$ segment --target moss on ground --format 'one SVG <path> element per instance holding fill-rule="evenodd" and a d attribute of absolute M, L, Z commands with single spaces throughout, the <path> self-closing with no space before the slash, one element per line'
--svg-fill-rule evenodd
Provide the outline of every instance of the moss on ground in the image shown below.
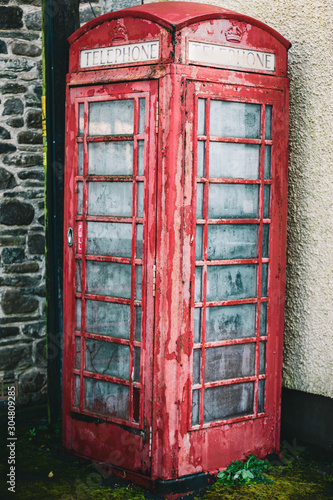
<path fill-rule="evenodd" d="M 27 425 L 17 425 L 16 466 L 16 494 L 8 493 L 6 481 L 8 450 L 6 446 L 6 436 L 2 436 L 0 473 L 2 481 L 0 485 L 0 496 L 2 500 L 15 497 L 20 500 L 46 499 L 75 500 L 141 500 L 157 498 L 151 494 L 115 477 L 102 477 L 90 462 L 64 455 L 61 445 L 60 427 L 50 432 L 44 420 Z M 306 449 L 295 457 L 284 450 L 284 466 L 271 468 L 268 475 L 273 480 L 273 484 L 260 484 L 226 487 L 217 481 L 211 488 L 200 495 L 185 497 L 200 500 L 238 500 L 242 499 L 255 500 L 268 500 L 333 499 L 333 462 Z"/>

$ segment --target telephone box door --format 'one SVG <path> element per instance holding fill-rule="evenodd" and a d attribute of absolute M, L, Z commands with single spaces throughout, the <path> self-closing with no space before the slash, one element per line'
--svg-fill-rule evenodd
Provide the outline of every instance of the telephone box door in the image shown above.
<path fill-rule="evenodd" d="M 78 454 L 124 468 L 148 474 L 150 469 L 149 438 L 151 423 L 153 326 L 154 317 L 153 276 L 155 259 L 156 155 L 155 132 L 157 82 L 132 83 L 74 88 L 69 91 L 67 159 L 65 185 L 65 233 L 66 237 L 64 289 L 64 404 L 65 446 Z"/>

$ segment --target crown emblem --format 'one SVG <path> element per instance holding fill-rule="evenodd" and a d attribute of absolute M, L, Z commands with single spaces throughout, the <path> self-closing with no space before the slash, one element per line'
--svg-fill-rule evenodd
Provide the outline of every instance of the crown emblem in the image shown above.
<path fill-rule="evenodd" d="M 127 42 L 128 40 L 128 33 L 126 28 L 123 22 L 123 20 L 119 19 L 118 19 L 115 26 L 113 27 L 112 32 L 111 38 L 113 42 L 120 42 L 124 41 Z"/>
<path fill-rule="evenodd" d="M 231 21 L 231 25 L 227 31 L 225 32 L 225 36 L 227 41 L 236 43 L 240 43 L 245 32 L 247 28 L 247 27 L 246 23 L 240 23 L 236 21 Z"/>

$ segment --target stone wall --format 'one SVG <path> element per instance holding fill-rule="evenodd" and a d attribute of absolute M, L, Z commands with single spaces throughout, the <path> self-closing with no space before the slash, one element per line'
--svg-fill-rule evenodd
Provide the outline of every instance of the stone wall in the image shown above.
<path fill-rule="evenodd" d="M 19 395 L 22 403 L 44 401 L 46 392 L 45 276 L 44 253 L 44 172 L 42 159 L 41 106 L 42 84 L 42 70 L 41 13 L 40 0 L 27 0 L 18 2 L 11 0 L 0 0 L 0 190 L 0 291 L 1 297 L 0 320 L 0 379 L 17 380 L 19 385 Z"/>

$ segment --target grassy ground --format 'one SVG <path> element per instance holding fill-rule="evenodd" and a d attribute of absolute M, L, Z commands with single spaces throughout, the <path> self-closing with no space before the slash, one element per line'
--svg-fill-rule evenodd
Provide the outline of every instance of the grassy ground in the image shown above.
<path fill-rule="evenodd" d="M 1 500 L 16 498 L 20 500 L 44 499 L 79 500 L 141 500 L 157 498 L 149 493 L 113 477 L 104 478 L 89 462 L 66 456 L 61 449 L 60 425 L 51 434 L 44 420 L 39 420 L 31 423 L 17 426 L 16 461 L 16 489 L 15 494 L 8 492 L 6 481 L 9 466 L 7 462 L 8 450 L 5 436 L 1 436 L 1 459 L 0 472 L 1 476 L 0 493 Z M 300 449 L 295 443 L 285 443 L 282 449 L 282 462 L 273 463 L 268 476 L 274 481 L 270 484 L 264 484 L 226 487 L 217 482 L 208 490 L 203 493 L 186 497 L 187 499 L 206 500 L 233 499 L 266 500 L 333 499 L 333 457 L 326 457 L 310 448 Z"/>

